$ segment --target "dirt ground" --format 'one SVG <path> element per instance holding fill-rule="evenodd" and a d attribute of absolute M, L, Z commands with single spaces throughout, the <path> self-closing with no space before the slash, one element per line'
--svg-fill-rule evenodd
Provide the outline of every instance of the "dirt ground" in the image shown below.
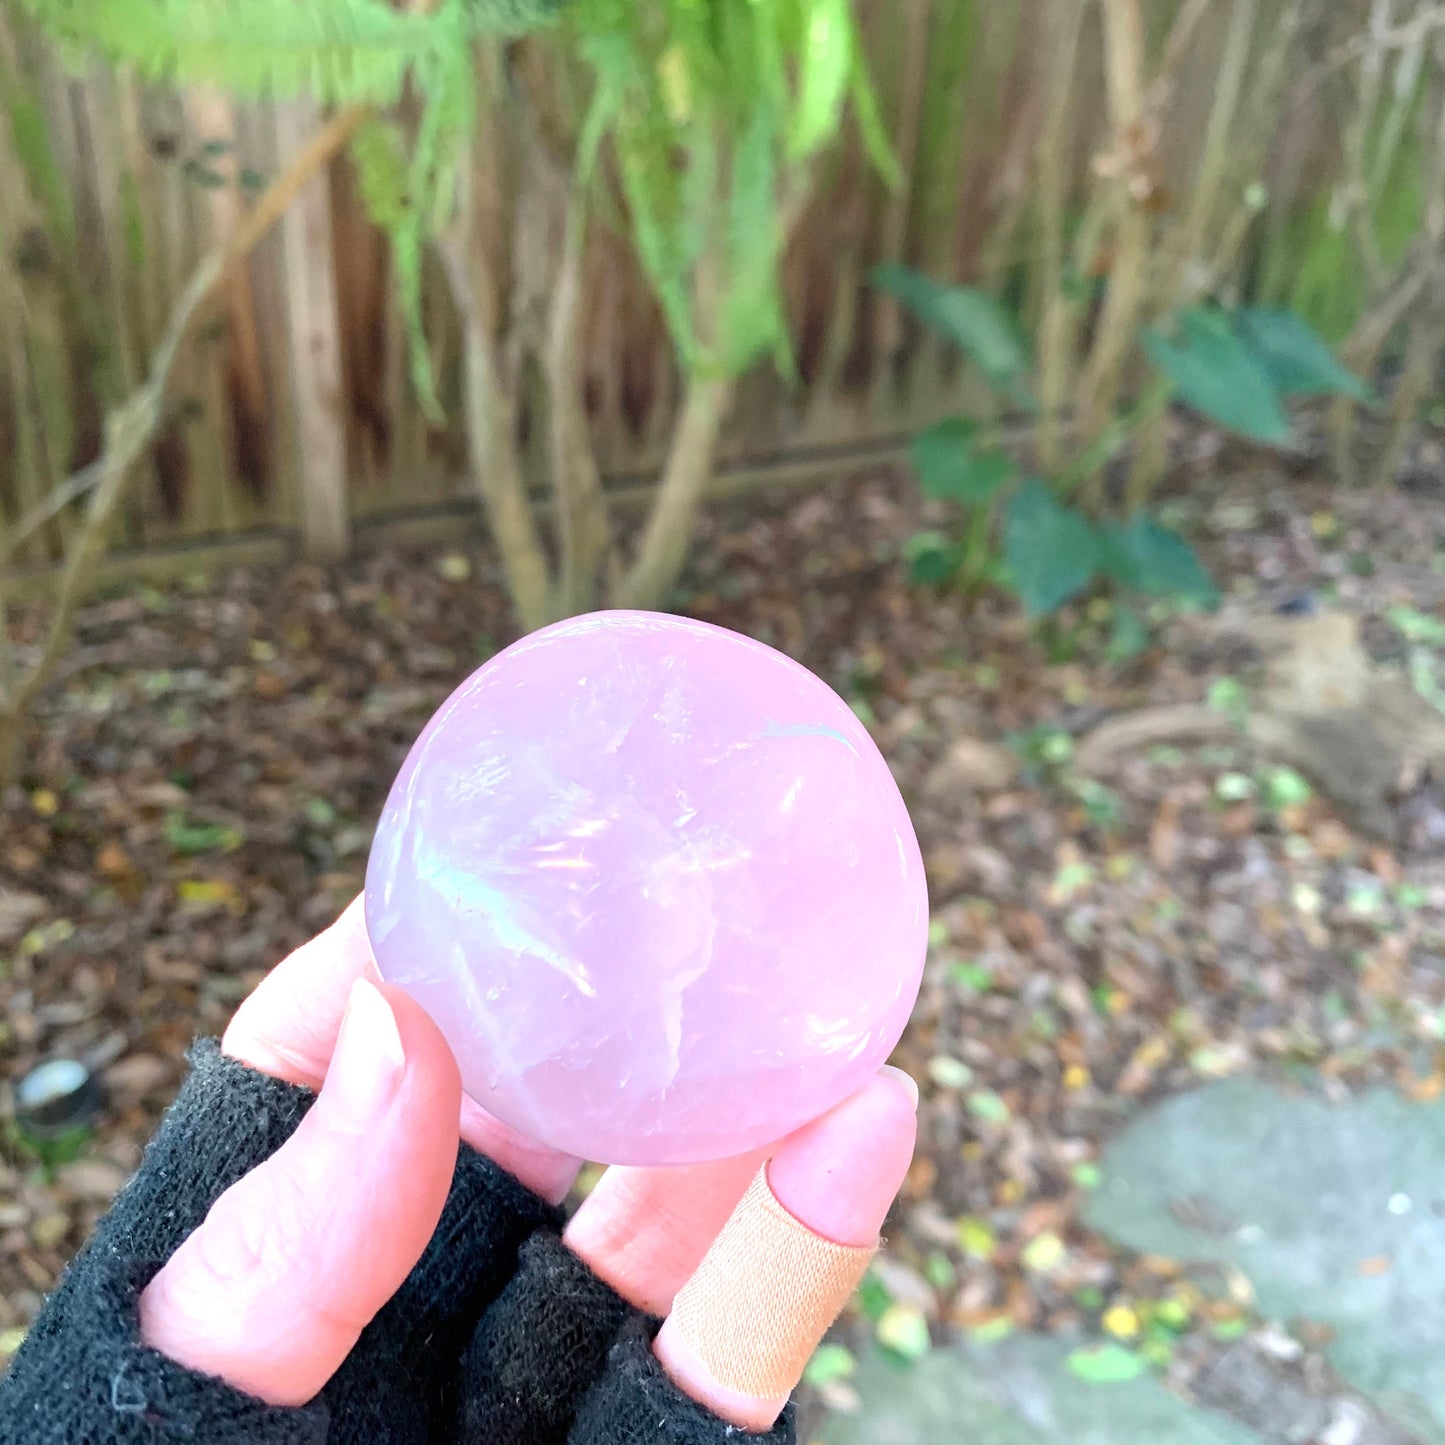
<path fill-rule="evenodd" d="M 1445 830 L 1427 792 L 1390 843 L 1358 833 L 1318 788 L 1263 768 L 1245 744 L 1145 750 L 1108 788 L 1092 787 L 1069 767 L 1070 742 L 1110 715 L 1157 703 L 1235 699 L 1250 660 L 1167 618 L 1143 654 L 1111 662 L 1102 620 L 1045 646 L 1009 604 L 989 600 L 973 608 L 907 586 L 898 547 L 921 520 L 906 478 L 882 475 L 720 511 L 708 523 L 683 608 L 776 645 L 811 666 L 861 709 L 889 758 L 912 808 L 929 868 L 935 922 L 927 982 L 897 1060 L 923 1080 L 922 1142 L 878 1277 L 889 1298 L 928 1320 L 983 1331 L 1096 1320 L 1122 1301 L 1155 1298 L 1170 1286 L 1168 1262 L 1118 1257 L 1076 1222 L 1102 1143 L 1147 1101 L 1221 1074 L 1316 1069 L 1343 1090 L 1382 1080 L 1423 1099 L 1445 1089 Z M 78 645 L 38 721 L 23 787 L 6 796 L 0 821 L 0 1070 L 10 1081 L 47 1056 L 80 1056 L 102 1071 L 109 1099 L 90 1147 L 74 1161 L 42 1169 L 8 1125 L 0 1141 L 0 1360 L 129 1171 L 179 1079 L 188 1042 L 217 1031 L 270 964 L 330 919 L 360 889 L 372 822 L 414 734 L 459 679 L 511 636 L 494 569 L 480 541 L 445 552 L 369 555 L 337 569 L 239 572 L 162 591 L 135 587 L 87 608 Z M 1237 607 L 1297 610 L 1305 594 L 1360 616 L 1377 659 L 1409 666 L 1426 687 L 1445 633 L 1445 498 L 1426 489 L 1360 495 L 1244 465 L 1197 478 L 1174 508 Z M 1246 1293 L 1227 1290 L 1197 1304 L 1198 1319 L 1223 1334 L 1250 1312 Z"/>

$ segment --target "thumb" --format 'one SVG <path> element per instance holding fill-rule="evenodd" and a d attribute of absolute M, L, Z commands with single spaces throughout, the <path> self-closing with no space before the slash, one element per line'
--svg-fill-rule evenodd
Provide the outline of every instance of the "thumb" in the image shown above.
<path fill-rule="evenodd" d="M 355 985 L 319 1098 L 290 1140 L 276 1154 L 229 1189 L 146 1288 L 139 1305 L 143 1341 L 178 1362 L 275 1405 L 301 1405 L 318 1393 L 352 1349 L 364 1327 L 399 1287 L 422 1254 L 440 1217 L 455 1169 L 460 1086 L 456 1066 L 441 1035 L 419 1006 L 397 990 L 359 980 Z"/>

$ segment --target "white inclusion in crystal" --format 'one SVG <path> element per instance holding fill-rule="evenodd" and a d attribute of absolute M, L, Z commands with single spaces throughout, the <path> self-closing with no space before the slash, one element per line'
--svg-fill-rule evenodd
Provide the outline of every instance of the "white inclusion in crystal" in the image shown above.
<path fill-rule="evenodd" d="M 781 724 L 770 720 L 763 733 L 763 738 L 814 737 L 824 737 L 842 744 L 857 757 L 857 749 L 844 733 L 834 728 L 821 724 Z"/>
<path fill-rule="evenodd" d="M 803 779 L 797 778 L 791 785 L 781 801 L 781 811 L 790 811 L 795 805 L 803 786 Z"/>
<path fill-rule="evenodd" d="M 507 951 L 518 956 L 536 958 L 558 972 L 588 998 L 596 997 L 596 988 L 583 965 L 537 935 L 519 915 L 505 894 L 474 876 L 453 873 L 443 868 L 430 876 L 422 875 L 440 897 L 453 899 L 466 910 L 484 918 L 498 944 Z"/>

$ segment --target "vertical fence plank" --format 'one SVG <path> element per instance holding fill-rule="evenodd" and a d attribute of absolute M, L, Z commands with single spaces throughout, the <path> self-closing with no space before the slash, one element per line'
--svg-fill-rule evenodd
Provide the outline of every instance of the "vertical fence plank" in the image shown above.
<path fill-rule="evenodd" d="M 290 341 L 292 390 L 303 540 L 308 555 L 321 561 L 343 556 L 349 546 L 350 522 L 347 488 L 346 426 L 342 410 L 343 379 L 329 174 L 324 173 L 309 182 L 287 214 L 282 227 L 286 311 Z M 276 105 L 277 148 L 283 158 L 304 143 L 319 123 L 319 109 L 310 101 L 291 101 Z"/>
<path fill-rule="evenodd" d="M 67 323 L 67 258 L 71 237 L 47 214 L 45 184 L 54 157 L 42 135 L 24 134 L 25 114 L 34 114 L 29 86 L 17 70 L 17 55 L 6 34 L 5 52 L 0 54 L 5 105 L 0 110 L 0 268 L 4 274 L 7 347 L 17 428 L 16 511 L 22 513 L 37 505 L 68 475 L 74 449 L 73 338 Z M 31 556 L 43 556 L 62 545 L 66 519 L 58 518 L 38 534 Z"/>
<path fill-rule="evenodd" d="M 993 281 L 1038 266 L 1032 157 L 1051 66 L 1041 7 L 1015 0 L 853 0 L 906 182 L 892 193 L 864 159 L 851 124 L 838 162 L 819 167 L 820 190 L 787 257 L 786 293 L 809 389 L 794 397 L 763 367 L 745 382 L 718 452 L 724 459 L 904 430 L 958 388 L 958 373 L 865 280 L 871 262 L 900 259 L 942 276 Z M 138 384 L 180 285 L 244 207 L 243 168 L 260 184 L 316 121 L 312 106 L 237 106 L 219 96 L 163 93 L 109 73 L 70 78 L 32 26 L 0 16 L 0 46 L 35 101 L 60 185 L 38 186 L 0 108 L 0 506 L 6 514 L 39 497 L 92 447 L 100 409 Z M 317 556 L 344 548 L 353 518 L 449 499 L 466 487 L 454 427 L 434 428 L 421 413 L 408 378 L 407 340 L 393 296 L 377 294 L 390 268 L 352 187 L 331 176 L 310 187 L 282 228 L 230 281 L 219 307 L 220 324 L 189 350 L 172 417 L 135 492 L 126 542 L 143 545 L 187 535 L 300 525 Z M 654 468 L 672 429 L 679 381 L 671 341 L 624 229 L 598 221 L 589 251 L 582 334 L 592 433 L 608 473 Z M 1261 236 L 1264 294 L 1293 293 L 1297 224 L 1325 206 L 1340 175 L 1339 136 L 1358 75 L 1344 66 L 1328 92 L 1277 117 L 1269 175 L 1272 206 Z M 499 308 L 511 315 L 516 211 L 529 192 L 498 113 L 482 117 L 483 246 L 495 264 Z M 1218 47 L 1207 24 L 1161 109 L 1171 192 L 1184 195 L 1198 175 L 1198 135 L 1217 86 Z M 1086 191 L 1106 129 L 1096 4 L 1091 3 L 1060 191 L 1069 207 Z M 1370 0 L 1311 0 L 1322 27 L 1310 44 L 1327 56 L 1368 24 Z M 445 298 L 433 288 L 427 303 L 432 353 L 444 394 L 457 368 L 457 334 Z M 46 255 L 25 243 L 58 237 L 56 204 L 80 219 L 63 249 Z M 1156 44 L 1178 0 L 1143 5 Z M 234 152 L 207 151 L 207 142 L 235 138 Z M 1420 13 L 1421 0 L 1395 6 L 1402 18 Z M 52 527 L 43 549 L 53 555 L 61 531 Z M 1445 63 L 1433 52 L 1425 63 L 1434 77 Z M 1258 0 L 1270 15 L 1284 0 Z"/>

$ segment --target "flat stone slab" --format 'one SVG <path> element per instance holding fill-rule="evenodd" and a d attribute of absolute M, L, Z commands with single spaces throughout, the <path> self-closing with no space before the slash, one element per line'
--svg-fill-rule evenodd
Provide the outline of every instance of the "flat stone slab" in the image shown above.
<path fill-rule="evenodd" d="M 1248 1080 L 1228 1080 L 1165 1102 L 1140 1117 L 1106 1152 L 1102 1182 L 1086 1209 L 1087 1222 L 1120 1243 L 1141 1252 L 1232 1265 L 1249 1277 L 1263 1314 L 1283 1323 L 1308 1319 L 1335 1332 L 1326 1354 L 1344 1379 L 1422 1439 L 1445 1445 L 1445 1103 L 1417 1104 L 1382 1090 L 1340 1104 Z"/>
<path fill-rule="evenodd" d="M 827 1445 L 1047 1445 L 1262 1445 L 1262 1437 L 1220 1414 L 1191 1405 L 1176 1396 L 1151 1372 L 1121 1383 L 1091 1385 L 1069 1371 L 1067 1358 L 1079 1342 L 1040 1336 L 1022 1336 L 992 1345 L 967 1345 L 935 1349 L 915 1363 L 899 1365 L 875 1349 L 862 1357 L 854 1384 L 863 1403 L 857 1414 L 831 1416 L 817 1437 Z"/>

